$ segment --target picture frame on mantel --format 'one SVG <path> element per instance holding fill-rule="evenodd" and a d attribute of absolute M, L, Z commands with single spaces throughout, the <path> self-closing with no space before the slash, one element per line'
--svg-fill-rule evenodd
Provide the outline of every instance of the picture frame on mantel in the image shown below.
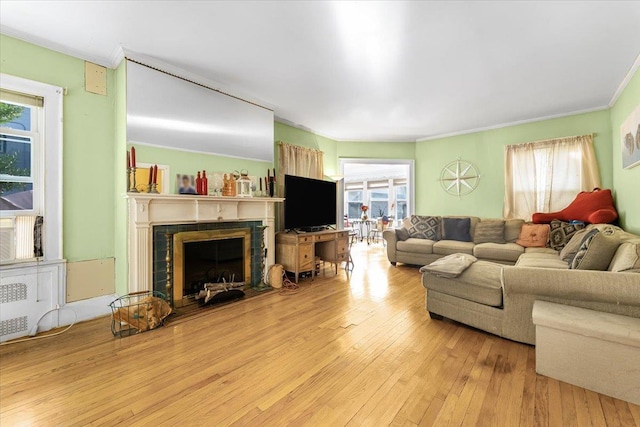
<path fill-rule="evenodd" d="M 640 165 L 640 105 L 638 105 L 629 115 L 620 128 L 621 148 L 623 169 L 628 169 Z"/>
<path fill-rule="evenodd" d="M 148 187 L 150 167 L 157 165 L 146 163 L 141 162 L 137 162 L 135 173 L 136 183 L 136 188 L 139 193 L 149 193 L 149 187 Z M 169 171 L 170 169 L 168 165 L 163 165 L 157 164 L 158 169 L 157 184 L 156 190 L 161 194 L 169 194 Z"/>

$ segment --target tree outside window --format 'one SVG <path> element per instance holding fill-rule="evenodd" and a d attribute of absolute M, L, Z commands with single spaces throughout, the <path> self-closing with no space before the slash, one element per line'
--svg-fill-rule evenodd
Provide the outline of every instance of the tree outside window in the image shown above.
<path fill-rule="evenodd" d="M 32 147 L 31 108 L 7 103 L 0 101 L 0 161 L 0 210 L 33 210 L 33 175 L 31 162 L 32 158 Z"/>

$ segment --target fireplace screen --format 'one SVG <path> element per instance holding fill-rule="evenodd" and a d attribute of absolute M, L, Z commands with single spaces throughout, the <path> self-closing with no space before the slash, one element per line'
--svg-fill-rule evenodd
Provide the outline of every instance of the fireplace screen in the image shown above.
<path fill-rule="evenodd" d="M 195 302 L 195 295 L 201 291 L 206 283 L 243 282 L 250 286 L 251 280 L 251 262 L 250 229 L 235 229 L 231 230 L 216 230 L 178 233 L 174 235 L 174 279 L 173 300 L 175 307 Z"/>
<path fill-rule="evenodd" d="M 216 283 L 244 281 L 244 243 L 242 238 L 224 239 L 184 243 L 184 275 L 183 296 L 192 296 L 202 290 L 205 283 Z"/>

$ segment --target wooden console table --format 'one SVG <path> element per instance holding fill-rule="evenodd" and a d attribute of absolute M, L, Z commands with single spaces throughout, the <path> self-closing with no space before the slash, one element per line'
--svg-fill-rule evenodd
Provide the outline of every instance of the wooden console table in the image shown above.
<path fill-rule="evenodd" d="M 326 231 L 301 233 L 291 232 L 281 232 L 276 234 L 276 263 L 284 265 L 284 270 L 295 273 L 295 282 L 298 282 L 299 274 L 306 271 L 312 271 L 312 278 L 315 277 L 315 260 L 317 256 L 323 261 L 335 264 L 335 271 L 337 275 L 339 263 L 349 262 L 349 232 L 344 230 L 324 230 Z"/>

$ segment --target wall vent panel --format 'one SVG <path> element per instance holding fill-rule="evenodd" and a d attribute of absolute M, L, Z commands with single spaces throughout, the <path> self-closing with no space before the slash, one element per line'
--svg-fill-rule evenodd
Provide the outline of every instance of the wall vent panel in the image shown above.
<path fill-rule="evenodd" d="M 0 322 L 0 336 L 9 335 L 28 330 L 28 316 L 23 316 L 19 317 L 5 320 Z"/>
<path fill-rule="evenodd" d="M 12 284 L 0 285 L 0 304 L 8 303 L 13 302 L 27 300 L 27 285 L 24 283 L 10 283 Z"/>

